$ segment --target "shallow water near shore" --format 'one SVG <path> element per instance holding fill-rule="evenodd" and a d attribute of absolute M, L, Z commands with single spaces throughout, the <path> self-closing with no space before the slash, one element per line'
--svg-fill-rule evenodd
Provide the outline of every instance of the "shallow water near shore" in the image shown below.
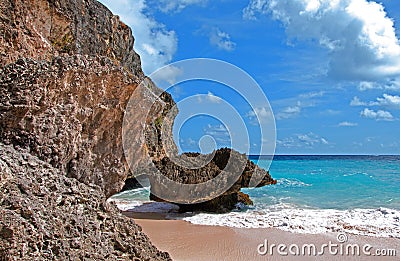
<path fill-rule="evenodd" d="M 224 226 L 240 228 L 269 228 L 273 227 L 292 232 L 313 234 L 342 231 L 353 234 L 381 237 L 389 237 L 400 238 L 400 156 L 275 156 L 270 168 L 271 175 L 278 180 L 278 185 L 242 190 L 251 197 L 254 202 L 254 206 L 244 208 L 225 214 L 192 213 L 184 215 L 173 214 L 176 209 L 175 205 L 163 203 L 148 203 L 149 192 L 144 188 L 119 194 L 112 198 L 122 210 L 128 210 L 138 212 L 155 212 L 168 213 L 169 218 L 182 219 L 195 224 Z M 261 167 L 266 167 L 268 162 L 261 157 L 249 157 Z"/>

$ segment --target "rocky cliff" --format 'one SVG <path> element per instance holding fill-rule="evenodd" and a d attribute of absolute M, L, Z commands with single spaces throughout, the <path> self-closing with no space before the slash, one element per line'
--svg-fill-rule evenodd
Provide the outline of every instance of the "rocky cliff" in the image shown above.
<path fill-rule="evenodd" d="M 127 101 L 143 77 L 139 57 L 133 50 L 134 41 L 130 29 L 101 4 L 93 0 L 0 0 L 0 220 L 0 260 L 82 260 L 170 260 L 169 255 L 158 251 L 149 241 L 132 219 L 121 216 L 115 207 L 106 202 L 107 197 L 119 191 L 123 185 L 129 171 L 123 155 L 121 140 L 122 119 Z M 139 150 L 137 154 L 145 154 Z"/>
<path fill-rule="evenodd" d="M 76 178 L 85 183 L 99 185 L 107 196 L 117 193 L 123 185 L 129 171 L 124 159 L 121 138 L 122 120 L 127 101 L 144 76 L 140 66 L 140 59 L 133 49 L 134 40 L 130 28 L 124 24 L 106 8 L 96 1 L 90 0 L 47 1 L 43 0 L 20 1 L 16 0 L 1 0 L 0 29 L 1 68 L 0 75 L 0 137 L 3 142 L 28 148 L 34 155 L 67 173 L 67 176 Z"/>

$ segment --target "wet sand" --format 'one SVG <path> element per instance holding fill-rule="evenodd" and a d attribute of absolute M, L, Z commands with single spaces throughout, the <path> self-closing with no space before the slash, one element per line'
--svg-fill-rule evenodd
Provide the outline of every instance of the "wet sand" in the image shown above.
<path fill-rule="evenodd" d="M 315 235 L 305 234 L 296 234 L 275 229 L 244 229 L 224 227 L 195 225 L 181 220 L 165 220 L 162 215 L 150 215 L 147 213 L 144 215 L 135 215 L 134 219 L 143 229 L 150 239 L 160 250 L 169 252 L 174 260 L 293 260 L 400 260 L 400 239 L 390 238 L 380 238 L 361 236 L 357 236 L 348 234 L 348 239 L 344 244 L 339 244 L 336 233 Z M 334 244 L 338 244 L 338 247 L 333 247 L 333 253 L 337 248 L 338 254 L 334 255 L 329 253 L 329 248 L 325 247 L 323 255 L 301 255 L 302 249 L 304 244 L 315 244 L 317 253 L 320 251 L 323 244 L 329 244 L 329 240 Z M 272 244 L 284 244 L 288 247 L 282 251 L 287 252 L 288 256 L 283 256 L 278 253 L 277 247 L 273 248 L 273 255 L 270 250 L 266 255 L 260 255 L 257 250 L 260 244 L 264 243 L 268 239 L 269 250 Z M 395 249 L 397 256 L 379 256 L 368 256 L 364 254 L 362 249 L 365 244 L 371 245 L 372 249 L 367 249 L 371 254 L 375 254 L 375 250 L 380 249 Z M 346 247 L 350 244 L 358 244 L 360 247 L 360 256 L 346 255 Z M 292 244 L 296 244 L 299 248 L 300 256 L 295 256 L 289 252 L 289 248 Z M 340 245 L 343 245 L 343 255 L 340 254 Z M 292 245 L 292 252 L 296 252 L 296 247 Z M 265 248 L 261 247 L 260 250 L 265 252 Z M 305 252 L 309 252 L 307 247 Z"/>

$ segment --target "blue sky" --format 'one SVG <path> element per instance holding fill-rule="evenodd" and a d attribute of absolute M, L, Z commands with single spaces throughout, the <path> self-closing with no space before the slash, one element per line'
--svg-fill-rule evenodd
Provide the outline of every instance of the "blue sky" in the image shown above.
<path fill-rule="evenodd" d="M 140 54 L 145 73 L 150 74 L 155 70 L 171 62 L 198 57 L 218 59 L 234 64 L 244 70 L 256 80 L 268 98 L 276 120 L 276 154 L 400 154 L 399 128 L 400 124 L 400 4 L 398 0 L 386 0 L 379 2 L 360 0 L 223 0 L 100 0 L 132 28 L 136 39 L 135 50 Z M 209 106 L 220 103 L 220 99 L 236 106 L 249 129 L 249 143 L 250 153 L 257 152 L 264 141 L 256 129 L 252 129 L 252 115 L 239 96 L 220 84 L 188 82 L 170 90 L 175 100 L 180 101 L 197 94 L 203 94 L 206 99 L 194 101 L 191 106 Z M 175 139 L 183 151 L 208 150 L 198 145 L 201 138 L 204 145 L 210 143 L 209 136 L 213 137 L 218 147 L 230 145 L 228 131 L 220 121 L 206 117 L 196 117 L 186 122 L 175 134 Z M 252 108 L 261 117 L 267 110 L 267 106 Z M 190 110 L 190 106 L 182 104 L 181 111 Z M 247 153 L 247 147 L 235 146 L 239 150 Z"/>

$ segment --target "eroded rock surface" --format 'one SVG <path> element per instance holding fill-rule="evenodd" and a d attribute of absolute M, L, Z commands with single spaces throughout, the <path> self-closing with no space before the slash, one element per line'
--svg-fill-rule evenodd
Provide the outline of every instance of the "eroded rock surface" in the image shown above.
<path fill-rule="evenodd" d="M 122 216 L 115 207 L 106 202 L 107 197 L 121 190 L 129 171 L 123 153 L 121 134 L 122 123 L 127 101 L 144 77 L 140 65 L 140 58 L 133 50 L 134 41 L 130 29 L 101 4 L 93 0 L 0 0 L 0 224 L 0 260 L 170 260 L 169 255 L 156 249 L 133 220 Z M 144 146 L 136 151 L 140 156 L 137 165 L 145 157 Z M 149 88 L 139 99 L 154 96 Z M 134 129 L 138 127 L 134 121 L 130 127 Z"/>
<path fill-rule="evenodd" d="M 230 149 L 224 148 L 217 150 L 214 154 L 206 155 L 201 155 L 197 153 L 186 153 L 179 156 L 184 163 L 179 165 L 172 161 L 170 158 L 166 157 L 159 161 L 153 161 L 157 168 L 162 174 L 161 179 L 160 176 L 150 177 L 151 187 L 151 199 L 161 201 L 158 195 L 164 195 L 160 198 L 165 198 L 168 196 L 163 191 L 176 191 L 176 201 L 183 202 L 192 195 L 188 195 L 198 192 L 201 203 L 187 204 L 179 204 L 180 210 L 184 212 L 191 211 L 226 212 L 236 208 L 237 203 L 242 203 L 250 206 L 252 202 L 248 195 L 241 192 L 241 188 L 246 188 L 251 186 L 251 180 L 254 175 L 259 181 L 255 186 L 260 187 L 277 183 L 270 175 L 269 172 L 262 169 L 249 160 L 246 155 L 242 154 Z M 180 186 L 174 186 L 165 182 L 164 177 L 179 183 L 186 184 L 200 184 L 214 179 L 219 175 L 227 177 L 211 183 L 205 187 L 211 193 L 205 197 L 201 196 L 203 191 L 180 191 Z M 203 161 L 209 162 L 200 168 L 189 168 L 198 162 L 202 163 Z M 212 193 L 216 193 L 223 187 L 228 189 L 218 196 Z M 233 184 L 228 187 L 227 184 Z M 186 163 L 188 167 L 184 167 Z"/>
<path fill-rule="evenodd" d="M 101 187 L 106 195 L 110 196 L 120 191 L 130 171 L 124 157 L 121 135 L 122 122 L 127 102 L 138 85 L 144 78 L 139 57 L 133 50 L 134 39 L 129 28 L 100 3 L 93 0 L 34 0 L 30 1 L 8 0 L 0 0 L 0 21 L 0 62 L 2 66 L 0 70 L 0 138 L 5 143 L 28 148 L 32 153 L 53 166 L 87 184 L 95 184 Z M 142 147 L 136 150 L 140 160 L 148 157 Z M 143 96 L 136 99 L 153 97 L 149 88 Z M 141 128 L 134 121 L 131 126 L 133 130 Z M 138 110 L 137 115 L 145 114 Z"/>
<path fill-rule="evenodd" d="M 20 149 L 16 150 L 12 145 L 4 145 L 0 143 L 0 260 L 7 260 L 168 260 L 170 255 L 159 251 L 149 243 L 147 236 L 141 232 L 141 228 L 131 219 L 123 216 L 115 206 L 106 202 L 106 198 L 99 187 L 94 185 L 88 186 L 73 178 L 68 178 L 58 169 L 32 155 L 28 151 Z"/>

